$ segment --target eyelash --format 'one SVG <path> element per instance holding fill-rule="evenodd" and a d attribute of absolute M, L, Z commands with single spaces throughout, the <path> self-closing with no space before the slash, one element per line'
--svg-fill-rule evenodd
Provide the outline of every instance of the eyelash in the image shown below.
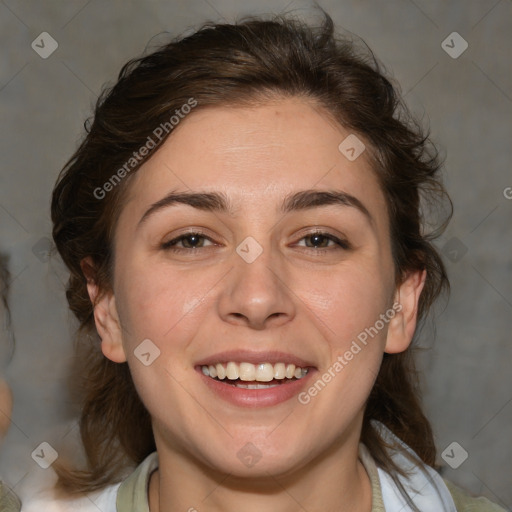
<path fill-rule="evenodd" d="M 347 240 L 341 239 L 329 233 L 321 231 L 314 231 L 303 236 L 299 241 L 312 236 L 320 236 L 326 238 L 330 241 L 333 241 L 338 247 L 324 248 L 318 248 L 306 247 L 306 249 L 312 250 L 316 254 L 328 252 L 335 250 L 347 250 L 351 249 L 351 246 Z M 213 240 L 200 231 L 190 231 L 162 244 L 161 248 L 165 250 L 180 253 L 193 251 L 197 249 L 202 249 L 201 247 L 195 248 L 184 248 L 176 247 L 176 244 L 183 240 L 194 236 L 206 239 L 213 243 Z"/>

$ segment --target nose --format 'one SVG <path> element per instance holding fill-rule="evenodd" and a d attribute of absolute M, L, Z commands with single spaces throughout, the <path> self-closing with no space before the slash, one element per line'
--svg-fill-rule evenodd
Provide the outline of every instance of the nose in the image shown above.
<path fill-rule="evenodd" d="M 249 264 L 235 252 L 233 256 L 234 267 L 227 275 L 218 303 L 219 314 L 224 321 L 234 325 L 243 325 L 257 330 L 284 325 L 294 317 L 296 309 L 293 298 L 294 297 L 284 265 L 280 265 L 277 260 L 273 262 L 270 254 L 267 249 Z"/>

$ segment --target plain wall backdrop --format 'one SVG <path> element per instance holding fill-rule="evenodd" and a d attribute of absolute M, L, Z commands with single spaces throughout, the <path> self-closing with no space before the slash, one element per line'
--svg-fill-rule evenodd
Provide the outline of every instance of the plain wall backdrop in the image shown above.
<path fill-rule="evenodd" d="M 445 180 L 456 210 L 448 229 L 437 244 L 443 254 L 452 284 L 451 298 L 446 308 L 439 310 L 435 343 L 426 329 L 420 363 L 423 372 L 425 408 L 434 428 L 443 476 L 510 509 L 512 505 L 512 291 L 511 264 L 512 176 L 511 169 L 512 127 L 512 2 L 508 0 L 392 0 L 388 1 L 322 0 L 318 4 L 332 16 L 340 32 L 349 31 L 363 38 L 400 86 L 409 106 L 431 129 L 432 138 L 445 154 Z M 208 20 L 234 20 L 246 14 L 288 12 L 311 19 L 318 19 L 312 3 L 298 0 L 268 1 L 199 0 L 181 1 L 29 1 L 3 0 L 0 4 L 0 106 L 2 133 L 0 141 L 0 251 L 10 256 L 12 317 L 17 350 L 5 373 L 14 393 L 13 424 L 1 450 L 0 476 L 18 491 L 31 473 L 43 472 L 30 455 L 43 440 L 57 447 L 63 438 L 76 436 L 75 417 L 66 390 L 67 374 L 73 353 L 72 338 L 73 323 L 64 297 L 65 270 L 57 258 L 47 259 L 50 235 L 49 198 L 58 173 L 83 135 L 83 126 L 104 83 L 114 81 L 121 66 L 130 58 L 140 55 L 153 37 L 152 45 L 165 40 L 165 31 L 175 36 Z M 468 458 L 455 470 L 441 456 L 446 447 L 454 459 Z M 39 52 L 51 51 L 51 40 L 39 34 L 46 31 L 59 46 L 45 59 L 31 45 L 39 42 Z M 45 51 L 39 40 L 46 38 Z"/>

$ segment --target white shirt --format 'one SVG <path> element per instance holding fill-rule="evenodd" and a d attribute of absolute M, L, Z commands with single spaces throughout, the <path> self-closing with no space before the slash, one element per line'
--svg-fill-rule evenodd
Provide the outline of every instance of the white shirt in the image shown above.
<path fill-rule="evenodd" d="M 57 500 L 52 488 L 56 481 L 56 475 L 50 468 L 24 479 L 23 485 L 18 491 L 22 504 L 22 512 L 149 512 L 147 492 L 150 475 L 158 466 L 158 457 L 155 451 L 147 457 L 128 478 L 119 484 L 111 485 L 104 489 L 76 499 Z M 414 452 L 383 425 L 377 422 L 373 422 L 383 438 L 398 449 L 389 450 L 390 455 L 398 465 L 409 472 L 409 478 L 398 477 L 411 499 L 421 512 L 457 512 L 451 493 L 441 476 L 432 468 L 422 463 Z M 370 477 L 372 484 L 372 511 L 412 512 L 411 508 L 389 474 L 377 467 L 366 446 L 359 444 L 359 457 Z M 505 510 L 487 501 L 487 505 L 480 503 L 476 510 L 500 511 Z M 116 504 L 118 497 L 122 504 L 122 510 L 117 511 Z M 413 460 L 405 455 L 409 453 Z"/>

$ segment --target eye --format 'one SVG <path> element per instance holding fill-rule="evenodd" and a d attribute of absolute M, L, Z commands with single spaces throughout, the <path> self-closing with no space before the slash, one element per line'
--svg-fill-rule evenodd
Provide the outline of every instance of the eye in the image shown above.
<path fill-rule="evenodd" d="M 322 252 L 328 250 L 337 250 L 342 249 L 347 250 L 351 248 L 351 247 L 348 241 L 339 238 L 329 233 L 317 231 L 306 235 L 300 239 L 306 241 L 303 247 L 311 248 L 317 252 Z M 302 244 L 296 244 L 300 246 Z"/>
<path fill-rule="evenodd" d="M 199 232 L 190 232 L 181 235 L 173 239 L 162 244 L 162 249 L 169 250 L 177 252 L 187 251 L 201 248 L 205 247 L 204 243 L 205 241 L 212 242 L 209 238 Z M 214 245 L 213 242 L 208 245 Z M 177 245 L 179 244 L 183 245 L 180 247 Z"/>
<path fill-rule="evenodd" d="M 298 243 L 294 245 L 305 247 L 312 250 L 316 253 L 341 249 L 346 250 L 352 248 L 347 240 L 341 239 L 336 236 L 326 232 L 318 231 L 306 235 L 298 241 L 305 241 L 304 244 Z M 200 232 L 188 232 L 177 237 L 162 244 L 162 249 L 177 252 L 188 252 L 192 250 L 206 248 L 206 247 L 216 245 L 209 237 Z"/>

